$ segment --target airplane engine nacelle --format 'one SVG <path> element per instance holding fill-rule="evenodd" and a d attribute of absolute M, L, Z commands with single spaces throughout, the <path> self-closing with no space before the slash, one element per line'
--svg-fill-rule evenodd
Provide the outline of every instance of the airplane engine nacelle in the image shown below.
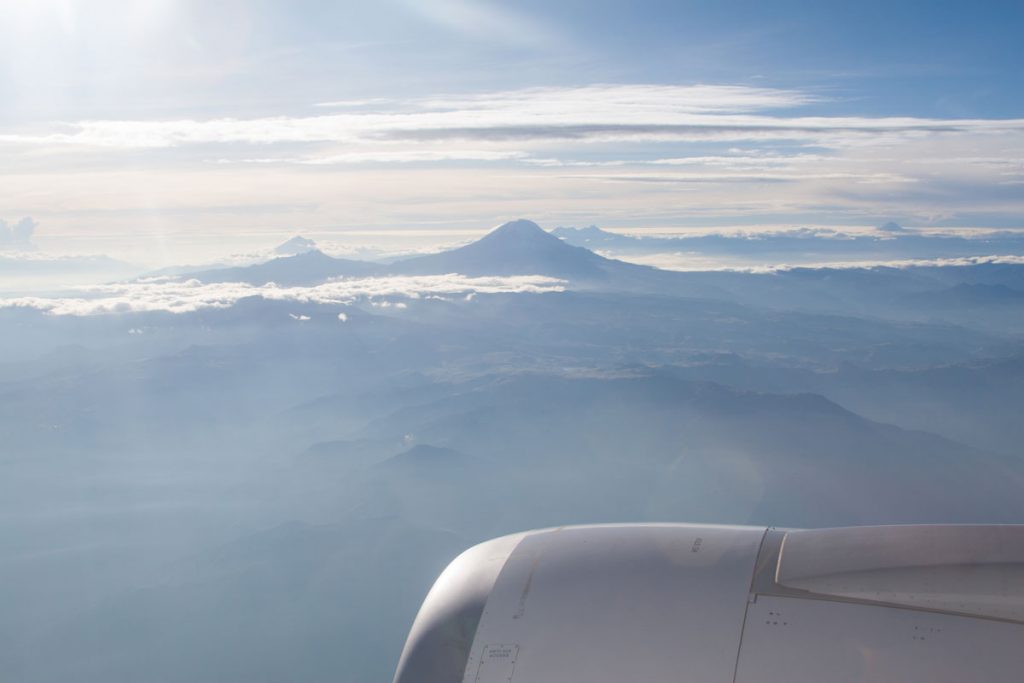
<path fill-rule="evenodd" d="M 477 545 L 456 558 L 440 576 L 419 610 L 399 662 L 394 683 L 819 683 L 866 681 L 913 683 L 1021 680 L 1024 675 L 1024 526 L 906 526 L 797 530 L 668 524 L 571 527 L 514 534 Z"/>

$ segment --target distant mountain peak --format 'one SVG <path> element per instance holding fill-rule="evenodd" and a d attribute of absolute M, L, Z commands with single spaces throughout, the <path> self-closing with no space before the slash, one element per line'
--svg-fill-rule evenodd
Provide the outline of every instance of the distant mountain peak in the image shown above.
<path fill-rule="evenodd" d="M 575 227 L 558 227 L 551 231 L 553 235 L 571 244 L 588 247 L 595 244 L 621 243 L 625 240 L 631 243 L 637 239 L 606 231 L 595 225 L 581 228 Z"/>
<path fill-rule="evenodd" d="M 553 236 L 534 222 L 527 219 L 519 219 L 513 221 L 507 222 L 499 226 L 490 232 L 484 239 L 494 238 L 501 239 L 514 239 L 518 240 L 531 239 L 549 239 Z"/>
<path fill-rule="evenodd" d="M 496 228 L 472 245 L 477 250 L 490 253 L 490 257 L 499 257 L 502 253 L 510 257 L 514 255 L 534 257 L 541 253 L 565 256 L 566 245 L 563 240 L 542 228 L 534 222 L 525 218 L 505 223 Z"/>
<path fill-rule="evenodd" d="M 380 265 L 367 262 L 336 258 L 320 251 L 312 241 L 297 236 L 277 248 L 272 259 L 254 265 L 214 269 L 187 274 L 203 282 L 244 282 L 257 285 L 273 282 L 279 285 L 295 286 L 317 284 L 330 278 L 345 277 L 363 277 L 379 274 Z M 310 247 L 290 253 L 281 249 L 291 243 Z"/>
<path fill-rule="evenodd" d="M 580 288 L 615 287 L 644 290 L 666 286 L 674 287 L 678 279 L 676 274 L 663 272 L 650 267 L 606 258 L 582 246 L 574 245 L 527 219 L 519 219 L 501 225 L 476 241 L 448 251 L 411 258 L 392 265 L 391 269 L 394 274 L 431 274 L 458 273 L 469 276 L 502 276 L 537 275 L 567 280 Z M 664 285 L 665 278 L 670 279 L 673 284 Z"/>
<path fill-rule="evenodd" d="M 297 235 L 291 238 L 274 248 L 273 253 L 277 256 L 292 256 L 318 250 L 317 244 L 312 240 Z"/>
<path fill-rule="evenodd" d="M 557 235 L 562 233 L 571 234 L 581 234 L 600 235 L 609 234 L 597 226 L 592 224 L 592 225 L 585 227 L 561 226 L 555 228 L 552 232 Z"/>

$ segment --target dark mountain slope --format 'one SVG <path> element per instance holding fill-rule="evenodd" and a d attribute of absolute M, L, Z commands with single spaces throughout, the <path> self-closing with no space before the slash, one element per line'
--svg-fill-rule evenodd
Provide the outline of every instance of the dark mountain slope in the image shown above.
<path fill-rule="evenodd" d="M 262 264 L 209 270 L 192 273 L 187 276 L 197 279 L 205 283 L 230 282 L 242 282 L 254 285 L 263 285 L 271 282 L 281 285 L 291 286 L 315 284 L 331 278 L 344 277 L 366 277 L 381 273 L 381 265 L 355 260 L 333 258 L 316 249 L 302 253 L 273 259 Z"/>

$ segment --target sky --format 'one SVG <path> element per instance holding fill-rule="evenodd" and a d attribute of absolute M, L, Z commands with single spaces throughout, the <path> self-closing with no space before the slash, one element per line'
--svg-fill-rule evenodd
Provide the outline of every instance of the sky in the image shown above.
<path fill-rule="evenodd" d="M 349 2 L 0 1 L 0 249 L 101 253 L 157 265 L 271 245 L 294 233 L 320 239 L 409 242 L 429 236 L 442 242 L 522 216 L 547 226 L 596 224 L 611 229 L 701 229 L 743 226 L 876 226 L 891 220 L 910 227 L 1024 228 L 1024 4 L 1017 2 L 557 2 L 464 0 Z"/>

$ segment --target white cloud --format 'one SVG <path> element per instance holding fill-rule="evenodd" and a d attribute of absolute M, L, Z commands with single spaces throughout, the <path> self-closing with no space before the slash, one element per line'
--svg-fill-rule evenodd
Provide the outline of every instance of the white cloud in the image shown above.
<path fill-rule="evenodd" d="M 317 115 L 203 120 L 100 120 L 39 124 L 31 129 L 0 129 L 0 148 L 5 156 L 0 214 L 34 213 L 68 234 L 102 214 L 104 229 L 135 238 L 143 221 L 150 234 L 200 233 L 199 224 L 223 235 L 245 230 L 279 230 L 281 225 L 407 228 L 442 219 L 451 225 L 482 226 L 494 216 L 530 215 L 545 222 L 593 221 L 645 227 L 686 224 L 700 228 L 732 220 L 761 223 L 874 224 L 891 215 L 916 224 L 1000 227 L 1019 226 L 1024 204 L 1018 185 L 1024 182 L 1024 119 L 948 119 L 905 117 L 801 116 L 800 108 L 817 100 L 811 92 L 730 85 L 601 84 L 340 103 L 334 111 L 317 110 Z"/>
<path fill-rule="evenodd" d="M 538 293 L 562 291 L 566 283 L 556 279 L 539 276 L 488 277 L 468 277 L 456 274 L 449 275 L 371 278 L 333 281 L 310 287 L 278 287 L 274 285 L 254 286 L 241 283 L 225 283 L 203 284 L 197 280 L 177 281 L 164 278 L 83 288 L 81 296 L 52 298 L 42 297 L 25 297 L 0 299 L 0 306 L 36 308 L 55 315 L 91 315 L 159 311 L 185 313 L 214 308 L 227 308 L 244 298 L 261 297 L 268 300 L 318 304 L 351 305 L 362 299 L 371 299 L 379 307 L 406 307 L 407 303 L 387 301 L 385 297 L 414 299 L 427 294 L 514 293 Z M 289 314 L 297 321 L 309 320 L 305 315 Z M 343 322 L 348 318 L 343 312 L 337 318 Z"/>
<path fill-rule="evenodd" d="M 1024 265 L 1024 255 L 994 255 L 990 256 L 978 256 L 924 259 L 863 260 L 820 263 L 798 264 L 780 264 L 753 269 L 763 271 L 781 271 L 799 268 L 812 268 L 816 269 L 833 268 L 875 268 L 880 267 L 901 268 L 924 267 L 961 267 L 990 264 Z"/>
<path fill-rule="evenodd" d="M 6 248 L 23 249 L 30 249 L 34 248 L 32 241 L 33 234 L 38 224 L 32 217 L 26 216 L 12 223 L 0 219 L 0 249 Z"/>
<path fill-rule="evenodd" d="M 797 269 L 846 269 L 887 267 L 891 268 L 971 266 L 985 264 L 1001 264 L 1024 265 L 1024 255 L 1000 255 L 923 259 L 874 259 L 818 261 L 753 265 L 737 265 L 734 261 L 718 256 L 711 256 L 690 252 L 661 252 L 659 253 L 630 255 L 608 254 L 622 260 L 669 270 L 685 272 L 700 272 L 717 271 L 763 273 L 782 272 Z"/>
<path fill-rule="evenodd" d="M 316 155 L 301 157 L 277 157 L 247 158 L 238 160 L 228 159 L 218 159 L 217 163 L 285 164 L 325 165 L 375 163 L 404 163 L 458 161 L 501 161 L 522 159 L 528 157 L 527 153 L 520 151 L 457 149 L 452 150 L 440 149 L 419 149 L 398 151 L 369 151 Z"/>
<path fill-rule="evenodd" d="M 419 100 L 416 104 L 425 110 L 465 115 L 471 113 L 501 115 L 490 122 L 544 125 L 578 123 L 678 123 L 691 120 L 678 118 L 683 115 L 747 113 L 772 109 L 797 107 L 815 102 L 817 98 L 801 91 L 733 85 L 599 84 L 580 87 L 544 87 L 476 94 L 468 96 L 444 96 Z"/>
<path fill-rule="evenodd" d="M 834 160 L 834 157 L 818 154 L 809 154 L 799 153 L 788 155 L 760 153 L 762 154 L 696 156 L 652 159 L 649 163 L 655 165 L 678 166 L 701 166 L 724 167 L 740 170 L 752 170 L 775 169 L 781 167 L 802 165 Z"/>
<path fill-rule="evenodd" d="M 408 305 L 404 302 L 395 302 L 387 300 L 381 301 L 372 301 L 371 306 L 378 308 L 387 308 L 406 309 Z M 418 298 L 418 292 L 417 295 L 412 298 Z"/>
<path fill-rule="evenodd" d="M 628 182 L 682 184 L 709 183 L 752 183 L 798 181 L 846 181 L 863 184 L 894 183 L 915 183 L 918 179 L 891 173 L 880 172 L 872 173 L 840 172 L 815 173 L 775 172 L 766 171 L 759 173 L 733 173 L 711 172 L 659 174 L 648 173 L 588 174 L 584 176 L 565 176 L 571 178 L 583 178 L 616 182 Z"/>
<path fill-rule="evenodd" d="M 383 105 L 394 105 L 396 100 L 388 98 L 367 98 L 363 99 L 352 99 L 318 102 L 312 106 L 322 108 L 336 108 L 340 109 L 355 108 L 360 108 L 374 106 L 379 107 Z"/>
<path fill-rule="evenodd" d="M 900 129 L 934 126 L 934 122 L 910 119 L 777 119 L 769 117 L 739 117 L 730 115 L 804 105 L 815 99 L 798 91 L 727 85 L 598 85 L 574 88 L 536 88 L 461 96 L 446 96 L 394 103 L 389 111 L 354 112 L 306 117 L 284 116 L 248 119 L 92 120 L 55 124 L 37 132 L 0 132 L 0 142 L 27 144 L 60 144 L 126 148 L 157 148 L 187 145 L 240 143 L 261 144 L 322 142 L 365 143 L 369 141 L 423 137 L 493 139 L 513 138 L 546 140 L 551 138 L 604 139 L 675 136 L 731 136 L 736 139 L 769 134 L 792 136 L 788 128 L 807 128 L 818 131 L 836 128 Z"/>

